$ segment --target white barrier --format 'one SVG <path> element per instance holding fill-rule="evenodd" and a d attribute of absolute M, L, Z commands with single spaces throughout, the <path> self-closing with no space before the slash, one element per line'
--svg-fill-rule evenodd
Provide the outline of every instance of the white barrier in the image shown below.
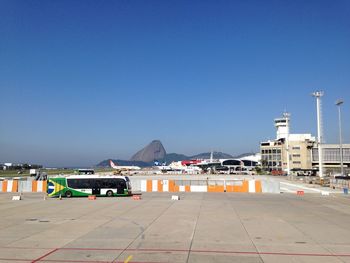
<path fill-rule="evenodd" d="M 32 181 L 21 181 L 19 182 L 18 191 L 21 192 L 32 192 Z"/>
<path fill-rule="evenodd" d="M 268 180 L 262 180 L 262 192 L 265 193 L 280 193 L 280 182 L 276 181 Z"/>

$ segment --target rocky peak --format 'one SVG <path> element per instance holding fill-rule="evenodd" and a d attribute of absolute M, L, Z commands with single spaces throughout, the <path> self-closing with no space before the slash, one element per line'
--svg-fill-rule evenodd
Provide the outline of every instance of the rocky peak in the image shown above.
<path fill-rule="evenodd" d="M 166 152 L 160 140 L 153 140 L 152 142 L 142 149 L 132 156 L 130 160 L 133 161 L 153 162 L 155 160 L 162 160 L 166 156 Z"/>

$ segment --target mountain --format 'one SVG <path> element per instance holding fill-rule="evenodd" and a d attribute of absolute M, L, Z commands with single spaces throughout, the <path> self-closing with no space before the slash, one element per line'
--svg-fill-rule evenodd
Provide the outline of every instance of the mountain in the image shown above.
<path fill-rule="evenodd" d="M 117 163 L 122 166 L 129 166 L 134 165 L 142 167 L 148 167 L 153 165 L 155 160 L 169 164 L 172 162 L 177 161 L 196 159 L 210 159 L 211 154 L 210 152 L 197 154 L 198 155 L 188 156 L 182 154 L 172 153 L 166 154 L 165 148 L 159 140 L 153 140 L 152 142 L 132 156 L 129 161 L 123 160 L 113 160 L 113 162 Z M 248 153 L 233 157 L 232 155 L 226 153 L 218 152 L 213 152 L 213 159 L 221 159 L 240 158 L 245 156 L 254 154 Z M 103 161 L 96 165 L 98 167 L 109 167 L 109 159 Z"/>
<path fill-rule="evenodd" d="M 145 162 L 147 163 L 152 162 L 155 160 L 163 160 L 166 155 L 166 153 L 165 149 L 162 144 L 159 140 L 154 140 L 149 144 L 131 157 L 130 161 L 140 161 Z"/>

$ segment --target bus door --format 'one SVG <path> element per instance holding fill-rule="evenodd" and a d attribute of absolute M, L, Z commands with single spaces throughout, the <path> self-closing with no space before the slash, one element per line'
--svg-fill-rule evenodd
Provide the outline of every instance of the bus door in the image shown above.
<path fill-rule="evenodd" d="M 92 190 L 92 194 L 95 195 L 100 195 L 101 193 L 101 185 L 99 180 L 93 179 L 91 181 Z"/>
<path fill-rule="evenodd" d="M 99 188 L 94 187 L 93 189 L 92 187 L 92 194 L 95 195 L 100 195 L 101 193 L 101 189 Z"/>
<path fill-rule="evenodd" d="M 124 194 L 124 189 L 127 189 L 126 182 L 125 180 L 118 180 L 117 190 L 117 194 Z"/>

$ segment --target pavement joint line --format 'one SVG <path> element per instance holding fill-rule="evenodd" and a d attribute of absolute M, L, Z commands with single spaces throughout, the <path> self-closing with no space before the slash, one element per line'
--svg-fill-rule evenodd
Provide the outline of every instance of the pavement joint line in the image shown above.
<path fill-rule="evenodd" d="M 19 241 L 27 238 L 33 235 L 34 234 L 30 234 L 30 235 L 23 237 L 20 238 L 16 240 L 14 240 L 10 243 L 9 244 L 15 243 Z M 75 218 L 75 219 L 79 219 L 85 216 L 90 214 L 91 213 L 86 213 L 80 216 Z M 97 211 L 99 211 L 104 209 L 107 208 L 108 205 L 107 205 L 105 206 L 104 206 Z M 66 207 L 63 207 L 62 210 L 59 211 L 65 211 L 66 209 Z M 32 204 L 37 204 L 42 201 L 39 201 Z M 6 228 L 12 227 L 12 225 L 7 227 Z M 41 233 L 41 231 L 40 232 L 39 230 L 37 234 Z M 71 242 L 67 243 L 68 244 Z M 58 214 L 58 211 L 57 212 Z"/>
<path fill-rule="evenodd" d="M 288 222 L 289 224 L 299 231 L 304 235 L 311 239 L 316 244 L 322 248 L 327 251 L 331 254 L 335 256 L 334 257 L 338 258 L 341 262 L 342 261 L 338 256 L 334 255 L 332 251 L 326 247 L 321 244 L 311 236 L 301 229 L 295 224 L 292 222 Z M 290 204 L 293 205 L 295 204 Z"/>
<path fill-rule="evenodd" d="M 334 224 L 340 228 L 344 229 L 344 225 L 333 222 L 326 217 L 322 215 L 320 215 L 313 210 L 310 210 L 309 208 L 308 212 L 316 216 L 317 217 L 322 219 L 330 223 Z M 314 205 L 314 203 L 312 199 L 303 198 L 303 202 L 306 202 L 312 204 L 310 205 Z M 290 202 L 292 199 L 289 198 L 292 196 L 288 196 L 289 200 L 289 204 L 294 206 L 297 207 L 294 203 Z M 325 207 L 323 208 L 332 209 L 329 207 Z M 348 214 L 345 215 L 348 216 Z M 331 214 L 333 213 L 328 213 Z M 294 198 L 293 200 L 295 200 Z M 287 198 L 287 195 L 286 196 Z"/>
<path fill-rule="evenodd" d="M 61 248 L 55 248 L 54 250 L 47 254 L 39 258 L 32 261 L 30 262 L 34 263 L 36 262 L 43 261 L 40 259 L 42 259 L 53 253 L 58 250 L 63 249 Z M 101 208 L 97 210 L 99 211 L 103 210 L 107 208 L 112 204 L 108 204 L 106 204 L 108 205 L 105 205 Z M 80 216 L 75 218 L 76 219 L 78 219 L 90 214 L 91 213 L 84 213 L 84 214 Z M 26 237 L 18 239 L 19 240 L 14 240 L 14 241 L 10 243 L 13 243 L 18 242 L 18 241 L 29 237 L 30 236 L 26 236 Z M 104 223 L 99 226 L 98 227 L 114 220 L 117 217 L 115 217 L 110 220 Z M 128 210 L 129 211 L 135 208 L 135 207 L 133 207 Z M 141 205 L 142 204 L 140 204 L 136 206 L 137 207 Z M 66 244 L 67 245 L 73 241 L 70 242 Z M 36 204 L 37 202 L 33 203 Z M 63 210 L 67 208 L 62 209 Z M 84 235 L 83 233 L 82 237 Z M 52 248 L 47 248 L 50 249 Z M 111 203 L 113 204 L 115 203 Z M 31 249 L 33 249 L 32 247 Z"/>
<path fill-rule="evenodd" d="M 150 222 L 148 226 L 143 229 L 143 231 L 138 234 L 126 247 L 122 251 L 112 262 L 119 262 L 117 261 L 119 257 L 119 256 L 123 254 L 125 251 L 129 251 L 127 249 L 141 236 L 148 230 L 151 226 L 155 222 L 167 211 L 175 204 L 175 202 L 171 202 L 169 206 L 164 209 L 155 219 Z M 147 201 L 149 202 L 153 199 L 151 198 Z"/>
<path fill-rule="evenodd" d="M 42 256 L 32 261 L 31 263 L 35 263 L 40 261 L 46 257 L 54 253 L 59 250 L 59 248 L 55 248 L 57 249 L 54 249 L 50 251 Z"/>
<path fill-rule="evenodd" d="M 203 200 L 204 196 L 202 195 L 201 203 L 199 209 L 198 214 L 196 220 L 196 221 L 192 235 L 190 245 L 188 252 L 187 259 L 186 258 L 186 263 L 188 263 L 191 252 L 192 247 L 193 243 L 193 239 L 194 239 L 198 223 L 199 218 L 200 216 L 203 203 Z"/>
<path fill-rule="evenodd" d="M 113 221 L 117 218 L 126 213 L 127 212 L 129 212 L 145 204 L 146 203 L 150 202 L 150 200 L 147 201 L 142 203 L 139 203 L 133 207 L 130 208 L 125 211 L 120 211 L 120 213 L 118 209 L 119 214 L 116 216 L 111 218 L 111 219 L 92 229 L 93 230 L 105 225 Z M 73 242 L 77 239 L 82 237 L 83 236 L 87 234 L 85 234 L 81 235 L 81 236 L 66 244 L 64 245 L 66 246 Z M 99 210 L 99 211 L 103 209 L 107 208 L 111 205 L 109 204 L 100 209 Z M 122 252 L 118 255 L 117 259 L 119 257 Z M 112 203 L 113 206 L 116 203 Z M 63 249 L 65 248 L 60 248 Z"/>
<path fill-rule="evenodd" d="M 232 202 L 227 198 L 228 201 L 232 208 L 238 219 L 245 231 L 251 242 L 254 247 L 260 258 L 261 262 L 265 262 L 264 261 L 259 253 L 259 251 L 256 245 L 253 240 L 244 224 L 244 223 L 241 218 L 235 207 L 234 207 Z"/>

